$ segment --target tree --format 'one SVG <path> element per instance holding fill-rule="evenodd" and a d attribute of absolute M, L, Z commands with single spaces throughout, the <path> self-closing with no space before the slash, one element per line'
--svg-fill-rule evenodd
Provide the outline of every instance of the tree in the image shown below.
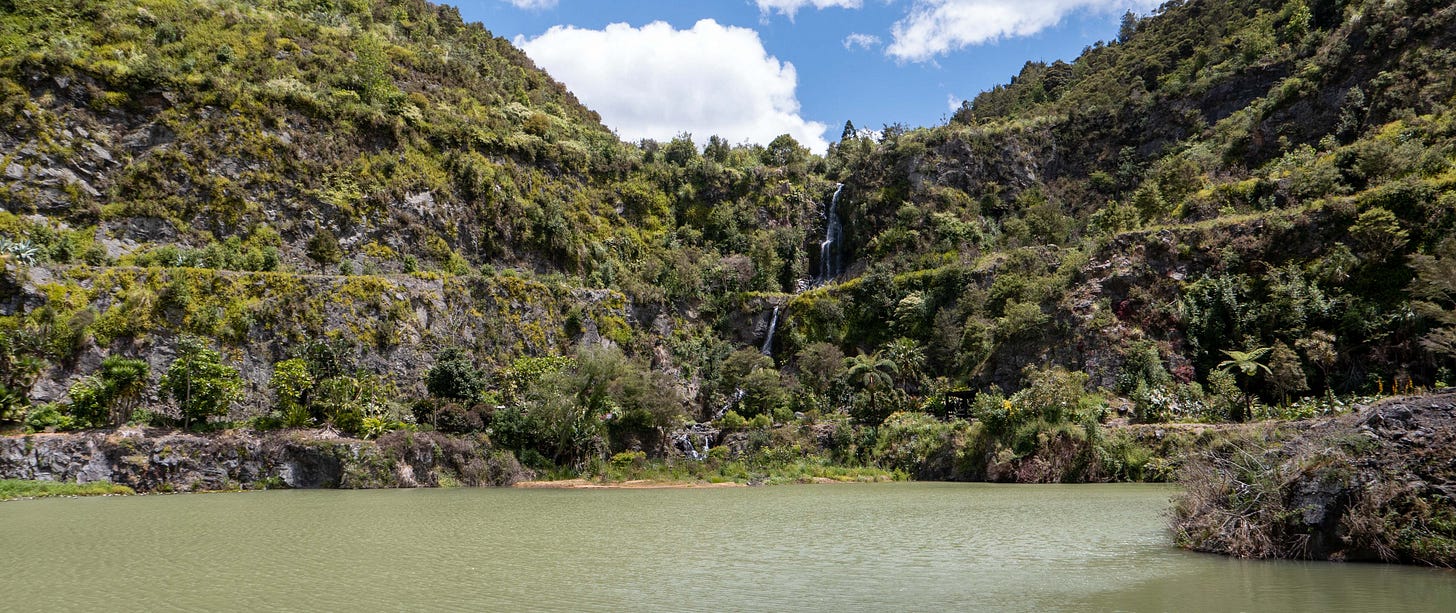
<path fill-rule="evenodd" d="M 1401 227 L 1399 220 L 1392 212 L 1383 208 L 1377 207 L 1361 213 L 1355 222 L 1349 229 L 1352 238 L 1360 249 L 1360 254 L 1367 259 L 1379 263 L 1385 262 L 1390 256 L 1399 251 L 1408 243 L 1409 237 L 1408 232 Z"/>
<path fill-rule="evenodd" d="M 881 413 L 882 391 L 893 386 L 895 377 L 898 373 L 898 366 L 892 361 L 884 357 L 878 351 L 871 354 L 862 353 L 846 360 L 846 379 L 860 391 L 860 402 L 856 402 L 856 419 L 863 423 L 874 425 L 881 423 L 886 415 Z"/>
<path fill-rule="evenodd" d="M 807 149 L 803 147 L 789 134 L 782 134 L 771 141 L 763 151 L 762 162 L 767 165 L 787 167 L 791 166 L 802 165 L 809 153 Z"/>
<path fill-rule="evenodd" d="M 352 37 L 355 45 L 355 61 L 352 66 L 352 78 L 355 87 L 365 102 L 378 103 L 386 100 L 399 92 L 391 75 L 392 63 L 379 38 L 371 33 L 363 36 Z"/>
<path fill-rule="evenodd" d="M 722 164 L 727 162 L 731 153 L 732 148 L 726 139 L 716 135 L 711 135 L 708 140 L 704 150 L 703 156 L 717 163 Z"/>
<path fill-rule="evenodd" d="M 1417 312 L 1433 321 L 1435 326 L 1421 341 L 1423 346 L 1431 352 L 1451 358 L 1456 358 L 1456 238 L 1448 238 L 1439 245 L 1434 254 L 1419 254 L 1411 256 L 1411 266 L 1416 274 L 1410 289 L 1412 296 L 1417 299 L 1415 306 Z"/>
<path fill-rule="evenodd" d="M 1149 388 L 1155 388 L 1166 385 L 1171 382 L 1171 377 L 1164 366 L 1156 343 L 1144 339 L 1133 344 L 1125 354 L 1123 364 L 1115 383 L 1117 392 L 1126 395 L 1132 394 L 1141 385 L 1145 385 Z"/>
<path fill-rule="evenodd" d="M 1269 379 L 1280 399 L 1281 405 L 1287 405 L 1289 394 L 1307 390 L 1308 386 L 1303 366 L 1297 353 L 1283 342 L 1279 342 L 1274 347 L 1270 356 Z"/>
<path fill-rule="evenodd" d="M 275 363 L 270 385 L 274 391 L 278 410 L 282 413 L 283 425 L 290 427 L 303 427 L 311 424 L 312 418 L 307 406 L 307 395 L 313 389 L 315 381 L 309 370 L 308 363 L 304 358 L 293 358 Z"/>
<path fill-rule="evenodd" d="M 333 232 L 326 227 L 321 227 L 307 243 L 306 250 L 308 257 L 316 262 L 320 267 L 320 271 L 324 272 L 328 266 L 335 265 L 342 260 L 343 252 L 339 242 Z"/>
<path fill-rule="evenodd" d="M 110 356 L 101 363 L 101 380 L 105 389 L 109 423 L 113 426 L 119 426 L 128 422 L 146 395 L 150 373 L 149 364 L 142 360 L 125 358 L 121 356 Z"/>
<path fill-rule="evenodd" d="M 181 410 L 184 428 L 191 428 L 193 421 L 204 422 L 210 417 L 226 415 L 231 404 L 241 398 L 242 380 L 237 370 L 222 363 L 220 354 L 205 345 L 200 338 L 185 336 L 178 340 L 176 357 L 161 380 L 161 388 L 176 400 Z"/>
<path fill-rule="evenodd" d="M 761 414 L 770 414 L 788 402 L 788 394 L 784 387 L 780 371 L 772 368 L 758 368 L 743 378 L 740 385 L 744 393 L 738 409 L 742 416 L 751 418 Z"/>
<path fill-rule="evenodd" d="M 1327 392 L 1331 387 L 1329 375 L 1329 370 L 1339 358 L 1335 347 L 1336 339 L 1335 335 L 1331 333 L 1317 330 L 1307 338 L 1296 340 L 1296 347 L 1304 352 L 1307 359 L 1314 364 L 1319 367 L 1325 382 Z"/>
<path fill-rule="evenodd" d="M 1243 379 L 1243 386 L 1244 404 L 1242 411 L 1231 416 L 1233 421 L 1240 422 L 1244 421 L 1252 410 L 1252 396 L 1250 389 L 1253 379 L 1261 370 L 1266 374 L 1271 372 L 1269 368 L 1259 361 L 1271 352 L 1271 348 L 1265 347 L 1246 352 L 1227 350 L 1222 351 L 1229 359 L 1220 363 L 1217 367 L 1221 372 L 1234 373 Z"/>
<path fill-rule="evenodd" d="M 825 395 L 834 383 L 844 371 L 844 356 L 838 347 L 826 342 L 816 342 L 807 346 L 798 353 L 796 361 L 800 382 L 816 394 Z"/>
<path fill-rule="evenodd" d="M 481 392 L 485 389 L 487 382 L 482 372 L 476 368 L 464 351 L 456 347 L 449 347 L 437 354 L 435 363 L 429 370 L 426 377 L 426 389 L 434 397 L 467 402 L 477 400 Z"/>
<path fill-rule="evenodd" d="M 77 380 L 67 391 L 71 403 L 66 408 L 66 412 L 71 416 L 71 427 L 80 428 L 100 427 L 106 424 L 107 416 L 107 402 L 104 385 L 98 376 L 92 375 Z"/>
<path fill-rule="evenodd" d="M 858 137 L 857 131 L 852 121 L 847 120 L 843 128 L 840 140 L 842 142 L 849 141 Z"/>
<path fill-rule="evenodd" d="M 125 358 L 120 356 L 110 356 L 103 361 L 99 373 L 79 379 L 68 391 L 71 402 L 67 409 L 75 427 L 94 427 L 119 426 L 129 421 L 134 410 L 140 403 L 147 389 L 149 366 L 145 361 Z"/>
<path fill-rule="evenodd" d="M 1129 10 L 1121 18 L 1118 39 L 1119 42 L 1124 43 L 1128 42 L 1138 29 L 1139 21 L 1135 13 Z"/>
<path fill-rule="evenodd" d="M 885 345 L 882 350 L 883 357 L 895 365 L 894 371 L 900 379 L 899 384 L 901 388 L 912 387 L 918 389 L 922 382 L 926 360 L 925 352 L 918 342 L 909 338 L 901 337 Z"/>

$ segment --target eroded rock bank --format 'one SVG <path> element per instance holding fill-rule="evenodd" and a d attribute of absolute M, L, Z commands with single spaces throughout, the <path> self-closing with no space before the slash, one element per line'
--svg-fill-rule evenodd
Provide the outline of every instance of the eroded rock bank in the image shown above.
<path fill-rule="evenodd" d="M 1456 392 L 1386 400 L 1344 416 L 1311 424 L 1287 440 L 1245 438 L 1208 450 L 1185 467 L 1180 478 L 1186 492 L 1177 500 L 1172 524 L 1181 547 L 1242 557 L 1394 562 L 1456 567 Z"/>
<path fill-rule="evenodd" d="M 484 439 L 451 437 L 433 433 L 396 432 L 373 441 L 333 437 L 313 431 L 295 431 L 258 434 L 243 432 L 203 435 L 136 429 L 68 434 L 41 434 L 0 438 L 0 477 L 46 481 L 107 482 L 128 486 L 140 492 L 197 491 L 275 487 L 356 489 L 464 485 L 507 485 L 533 477 L 509 452 L 492 449 Z"/>

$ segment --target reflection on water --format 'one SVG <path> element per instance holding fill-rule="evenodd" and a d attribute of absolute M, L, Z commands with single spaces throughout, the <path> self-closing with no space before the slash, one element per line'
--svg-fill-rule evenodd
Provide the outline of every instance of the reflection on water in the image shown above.
<path fill-rule="evenodd" d="M 1235 561 L 1174 550 L 1163 527 L 1170 488 L 1155 486 L 1000 486 L 945 484 L 882 484 L 701 490 L 567 491 L 539 490 L 303 491 L 11 502 L 0 505 L 0 547 L 8 562 L 1 610 L 500 610 L 621 611 L 820 610 L 1456 611 L 1456 575 L 1448 571 L 1382 566 Z"/>

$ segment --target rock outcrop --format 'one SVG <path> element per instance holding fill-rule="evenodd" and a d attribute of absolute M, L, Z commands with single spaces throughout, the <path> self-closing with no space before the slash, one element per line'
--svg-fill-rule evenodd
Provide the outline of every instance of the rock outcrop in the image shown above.
<path fill-rule="evenodd" d="M 1186 468 L 1181 480 L 1187 491 L 1178 499 L 1173 524 L 1180 544 L 1188 548 L 1243 557 L 1399 562 L 1445 566 L 1456 564 L 1456 393 L 1390 399 L 1334 419 L 1308 424 L 1287 441 L 1246 441 L 1212 450 Z"/>
<path fill-rule="evenodd" d="M 313 431 L 276 432 L 261 435 L 239 432 L 209 435 L 124 429 L 67 434 L 44 434 L 0 438 L 0 478 L 52 481 L 108 482 L 129 486 L 139 492 L 191 491 L 275 488 L 371 488 L 506 485 L 531 477 L 509 452 L 494 450 L 484 439 L 465 439 L 430 433 L 396 432 L 374 441 L 333 437 Z"/>

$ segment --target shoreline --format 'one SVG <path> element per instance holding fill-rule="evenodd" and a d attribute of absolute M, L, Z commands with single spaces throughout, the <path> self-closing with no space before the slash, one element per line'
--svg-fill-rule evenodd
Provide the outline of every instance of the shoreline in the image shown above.
<path fill-rule="evenodd" d="M 520 489 L 549 489 L 564 490 L 587 489 L 715 489 L 749 487 L 748 484 L 733 482 L 694 482 L 662 481 L 647 479 L 641 479 L 622 481 L 598 481 L 581 478 L 559 480 L 541 480 L 525 481 L 514 483 L 510 487 Z"/>

